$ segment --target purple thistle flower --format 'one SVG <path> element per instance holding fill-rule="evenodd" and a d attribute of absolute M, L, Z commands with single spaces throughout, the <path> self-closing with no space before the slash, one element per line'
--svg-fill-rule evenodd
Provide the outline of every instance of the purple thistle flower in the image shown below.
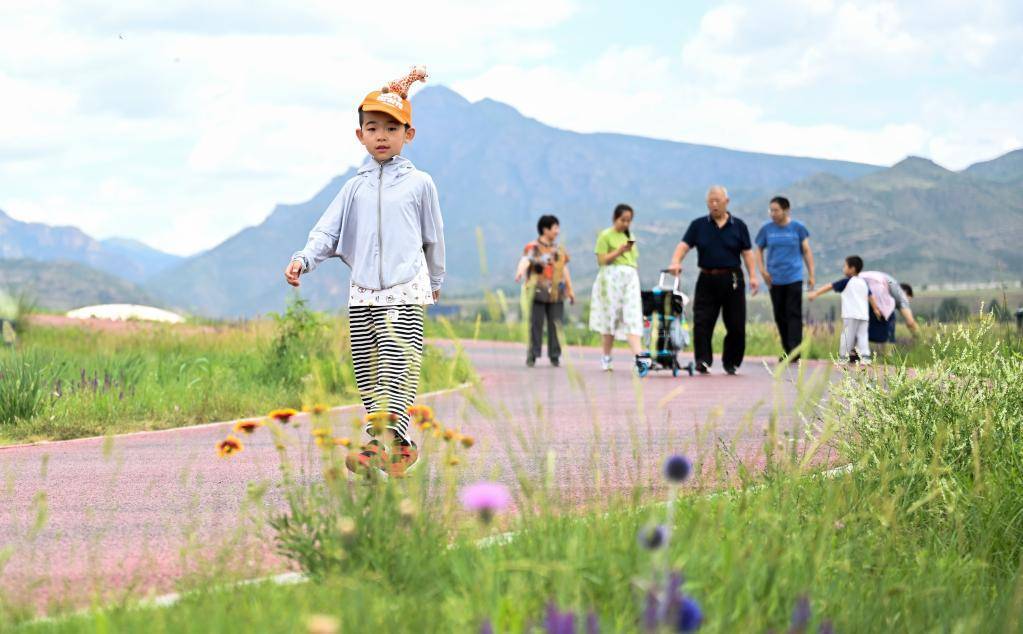
<path fill-rule="evenodd" d="M 659 549 L 666 544 L 667 538 L 667 531 L 666 527 L 662 525 L 647 527 L 641 530 L 639 534 L 639 542 L 642 547 L 648 550 L 655 550 Z"/>
<path fill-rule="evenodd" d="M 811 614 L 811 610 L 808 596 L 804 595 L 798 598 L 792 614 L 791 625 L 789 630 L 790 634 L 803 634 L 809 625 Z"/>
<path fill-rule="evenodd" d="M 683 598 L 680 606 L 676 628 L 677 632 L 694 632 L 702 625 L 703 615 L 698 603 L 690 597 Z"/>
<path fill-rule="evenodd" d="M 690 461 L 682 455 L 674 455 L 667 460 L 664 467 L 666 476 L 668 480 L 674 483 L 681 483 L 690 475 L 692 467 Z"/>
<path fill-rule="evenodd" d="M 491 482 L 479 482 L 463 488 L 460 494 L 462 505 L 468 510 L 478 513 L 484 522 L 489 522 L 495 512 L 503 510 L 509 506 L 512 500 L 511 495 L 507 487 L 503 484 Z"/>
<path fill-rule="evenodd" d="M 555 604 L 551 603 L 547 605 L 547 613 L 545 621 L 545 629 L 548 634 L 575 634 L 575 615 L 570 612 L 559 612 Z"/>
<path fill-rule="evenodd" d="M 482 623 L 480 627 L 479 634 L 494 634 L 494 630 L 491 622 L 489 619 L 485 619 Z"/>

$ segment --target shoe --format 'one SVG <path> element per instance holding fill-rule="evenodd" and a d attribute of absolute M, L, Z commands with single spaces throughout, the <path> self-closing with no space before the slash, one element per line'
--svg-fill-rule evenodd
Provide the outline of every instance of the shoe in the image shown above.
<path fill-rule="evenodd" d="M 652 367 L 652 360 L 650 357 L 649 353 L 641 353 L 640 355 L 636 355 L 635 360 L 638 375 L 641 377 L 645 377 L 649 372 Z"/>
<path fill-rule="evenodd" d="M 418 464 L 419 453 L 417 445 L 411 440 L 396 439 L 392 445 L 389 455 L 389 460 L 385 470 L 390 477 L 400 478 L 405 476 L 413 470 Z"/>
<path fill-rule="evenodd" d="M 560 360 L 557 358 L 553 358 L 549 361 L 553 367 L 559 367 L 560 365 Z"/>
<path fill-rule="evenodd" d="M 533 358 L 527 358 L 526 362 L 526 366 L 531 368 L 535 366 L 535 359 Z"/>
<path fill-rule="evenodd" d="M 345 460 L 346 467 L 353 473 L 361 475 L 368 475 L 371 470 L 378 469 L 385 471 L 385 465 L 389 462 L 389 458 L 386 446 L 376 438 L 363 445 L 359 453 L 350 452 Z"/>
<path fill-rule="evenodd" d="M 704 375 L 709 374 L 709 365 L 704 362 L 697 362 L 695 367 L 697 372 Z"/>
<path fill-rule="evenodd" d="M 613 370 L 612 365 L 612 356 L 601 356 L 601 370 L 608 372 Z"/>
<path fill-rule="evenodd" d="M 734 376 L 737 372 L 737 368 L 735 367 L 726 365 L 724 368 L 726 374 Z"/>

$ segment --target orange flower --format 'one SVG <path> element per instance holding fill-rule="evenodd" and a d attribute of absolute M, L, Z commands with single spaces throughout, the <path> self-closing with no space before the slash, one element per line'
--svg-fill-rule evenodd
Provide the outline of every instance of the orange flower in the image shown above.
<path fill-rule="evenodd" d="M 352 441 L 347 437 L 340 438 L 335 438 L 333 441 L 335 445 L 346 447 L 350 447 Z"/>
<path fill-rule="evenodd" d="M 409 407 L 407 411 L 414 423 L 421 425 L 433 421 L 434 416 L 433 411 L 429 406 L 423 405 L 414 405 Z"/>
<path fill-rule="evenodd" d="M 247 420 L 243 420 L 237 421 L 233 427 L 233 431 L 248 434 L 254 433 L 257 429 L 263 425 L 263 422 L 257 419 L 249 419 Z"/>
<path fill-rule="evenodd" d="M 319 415 L 326 412 L 331 408 L 325 404 L 315 404 L 313 405 L 309 405 L 303 406 L 302 411 L 307 413 L 311 413 L 315 415 Z"/>
<path fill-rule="evenodd" d="M 451 429 L 444 429 L 443 436 L 445 441 L 449 441 L 454 440 L 457 434 L 458 433 Z"/>
<path fill-rule="evenodd" d="M 243 450 L 243 446 L 240 440 L 232 435 L 230 435 L 216 445 L 219 456 L 221 457 L 227 457 Z"/>
<path fill-rule="evenodd" d="M 297 414 L 297 410 L 290 408 L 282 408 L 271 411 L 268 415 L 269 418 L 276 420 L 280 423 L 287 424 L 291 418 Z"/>
<path fill-rule="evenodd" d="M 466 448 L 470 448 L 474 445 L 475 441 L 474 441 L 473 437 L 467 435 L 463 435 L 460 439 L 461 444 Z"/>

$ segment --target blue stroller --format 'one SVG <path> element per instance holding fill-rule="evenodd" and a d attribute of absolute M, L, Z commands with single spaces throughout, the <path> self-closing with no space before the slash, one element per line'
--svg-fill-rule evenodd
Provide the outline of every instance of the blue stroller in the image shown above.
<path fill-rule="evenodd" d="M 681 278 L 666 270 L 661 270 L 657 285 L 650 290 L 641 291 L 643 319 L 643 343 L 645 350 L 650 348 L 656 320 L 656 349 L 652 355 L 651 370 L 671 370 L 674 377 L 678 375 L 684 370 L 692 377 L 696 365 L 691 361 L 684 366 L 680 364 L 678 357 L 679 352 L 690 345 L 690 337 L 686 326 L 685 309 L 690 299 L 680 291 Z M 673 283 L 668 283 L 668 276 L 673 277 Z"/>

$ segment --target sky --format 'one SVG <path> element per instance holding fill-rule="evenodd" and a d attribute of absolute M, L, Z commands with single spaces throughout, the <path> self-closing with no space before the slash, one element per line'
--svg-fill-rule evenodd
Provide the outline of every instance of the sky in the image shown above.
<path fill-rule="evenodd" d="M 0 4 L 0 209 L 18 220 L 77 226 L 96 238 L 129 237 L 182 256 L 209 249 L 246 227 L 260 223 L 276 204 L 306 201 L 332 178 L 360 161 L 365 151 L 354 141 L 355 109 L 365 93 L 406 72 L 412 64 L 427 64 L 431 83 L 447 85 L 473 101 L 489 96 L 545 123 L 580 132 L 609 131 L 755 151 L 850 160 L 889 165 L 909 155 L 925 156 L 953 170 L 1023 147 L 1023 4 L 1016 0 L 929 1 L 787 0 L 764 2 L 522 0 L 492 4 L 461 0 L 391 2 L 384 11 L 365 3 L 216 0 L 109 2 L 6 1 Z"/>

